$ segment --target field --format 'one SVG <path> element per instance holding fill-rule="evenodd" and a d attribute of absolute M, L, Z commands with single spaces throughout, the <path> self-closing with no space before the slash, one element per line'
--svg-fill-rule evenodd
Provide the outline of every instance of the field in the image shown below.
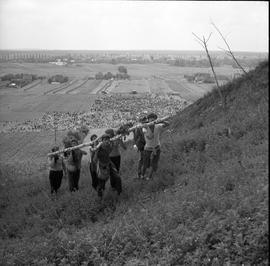
<path fill-rule="evenodd" d="M 131 79 L 133 80 L 113 81 L 113 82 L 109 88 L 108 87 L 107 92 L 114 93 L 130 93 L 134 90 L 135 91 L 137 91 L 137 93 L 150 93 L 149 87 L 148 84 L 147 79 Z"/>
<path fill-rule="evenodd" d="M 0 91 L 0 121 L 20 121 L 40 117 L 44 112 L 51 111 L 68 111 L 72 112 L 83 111 L 87 111 L 96 95 L 104 91 L 108 93 L 130 93 L 135 90 L 139 93 L 153 93 L 164 94 L 176 92 L 183 98 L 189 101 L 195 101 L 213 88 L 213 84 L 195 84 L 186 82 L 184 78 L 184 74 L 193 74 L 197 72 L 202 72 L 209 73 L 210 68 L 188 68 L 176 67 L 163 64 L 150 64 L 148 65 L 136 64 L 125 65 L 131 78 L 127 80 L 102 81 L 89 79 L 99 72 L 107 73 L 105 72 L 117 73 L 118 66 L 110 64 L 76 64 L 64 66 L 59 66 L 51 64 L 17 63 L 2 63 L 0 67 L 0 76 L 10 73 L 23 73 L 34 74 L 41 76 L 49 77 L 56 74 L 61 74 L 69 77 L 69 82 L 62 84 L 49 84 L 46 79 L 41 81 L 39 80 L 19 89 L 13 88 L 3 88 L 3 82 Z M 233 69 L 224 67 L 216 68 L 217 74 L 221 74 L 232 75 Z"/>

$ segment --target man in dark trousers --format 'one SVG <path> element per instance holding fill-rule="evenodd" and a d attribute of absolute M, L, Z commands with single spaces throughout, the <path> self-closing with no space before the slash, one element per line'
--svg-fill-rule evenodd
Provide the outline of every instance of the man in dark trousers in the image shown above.
<path fill-rule="evenodd" d="M 120 172 L 121 158 L 120 147 L 125 150 L 128 149 L 121 138 L 118 139 L 113 141 L 111 144 L 112 149 L 110 153 L 110 159 L 114 164 L 118 172 Z M 113 129 L 107 129 L 105 132 L 105 134 L 108 134 L 112 139 L 115 135 L 115 133 Z"/>
<path fill-rule="evenodd" d="M 119 196 L 122 191 L 122 185 L 121 178 L 116 169 L 114 164 L 111 161 L 109 156 L 112 150 L 110 139 L 110 137 L 108 134 L 104 134 L 101 139 L 102 143 L 98 148 L 95 153 L 94 160 L 96 166 L 96 170 L 98 183 L 97 187 L 98 195 L 101 199 L 102 198 L 104 190 L 105 190 L 105 185 L 108 179 L 110 178 L 110 182 L 113 189 L 117 190 L 117 192 Z"/>
<path fill-rule="evenodd" d="M 69 185 L 69 189 L 72 193 L 73 192 L 79 189 L 79 182 L 80 176 L 81 164 L 82 156 L 87 154 L 88 153 L 84 151 L 79 149 L 76 149 L 69 152 L 65 153 L 65 160 Z M 79 145 L 79 141 L 75 138 L 74 138 L 70 140 L 71 145 L 69 146 L 75 146 Z"/>
<path fill-rule="evenodd" d="M 137 128 L 133 131 L 134 139 L 134 143 L 135 143 L 134 147 L 139 153 L 139 158 L 137 172 L 137 177 L 140 179 L 142 176 L 143 167 L 144 157 L 143 158 L 144 154 L 145 140 L 144 134 L 142 128 Z M 139 125 L 141 125 L 147 122 L 147 117 L 144 115 L 139 118 Z"/>
<path fill-rule="evenodd" d="M 98 142 L 97 138 L 98 138 L 96 134 L 92 134 L 94 135 L 91 135 L 90 139 L 93 143 L 90 146 L 90 150 L 89 148 L 90 154 L 90 159 L 89 166 L 90 172 L 92 179 L 92 186 L 96 191 L 97 189 L 98 183 L 98 179 L 96 171 L 96 167 L 94 159 L 95 153 L 95 149 L 99 142 Z"/>

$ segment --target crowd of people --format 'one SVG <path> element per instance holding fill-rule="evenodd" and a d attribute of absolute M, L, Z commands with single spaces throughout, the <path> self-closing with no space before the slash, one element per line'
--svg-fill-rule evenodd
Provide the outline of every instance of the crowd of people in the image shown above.
<path fill-rule="evenodd" d="M 108 95 L 100 96 L 89 108 L 88 112 L 46 112 L 41 118 L 19 122 L 8 121 L 0 122 L 0 132 L 23 132 L 49 130 L 66 130 L 75 128 L 81 125 L 85 125 L 90 128 L 114 128 L 129 121 L 138 121 L 139 115 L 143 112 L 154 112 L 160 117 L 175 113 L 188 105 L 187 102 L 179 98 L 159 96 L 155 95 L 146 94 L 143 96 L 131 96 Z"/>
<path fill-rule="evenodd" d="M 96 190 L 99 197 L 102 198 L 107 181 L 110 180 L 111 187 L 120 195 L 122 191 L 122 180 L 120 175 L 121 159 L 120 147 L 126 151 L 127 147 L 124 141 L 126 136 L 131 132 L 129 123 L 126 128 L 120 127 L 117 131 L 109 127 L 99 139 L 96 134 L 91 135 L 90 154 L 89 168 L 92 179 L 92 187 Z M 48 156 L 49 168 L 49 178 L 52 194 L 57 193 L 61 185 L 63 176 L 66 175 L 68 180 L 70 193 L 79 190 L 79 182 L 82 156 L 88 154 L 77 146 L 83 142 L 89 131 L 88 127 L 84 126 L 76 131 L 69 131 L 63 140 L 64 148 L 72 148 L 72 150 L 64 150 L 56 154 L 54 153 L 59 151 L 59 147 L 53 147 L 52 150 L 53 153 Z M 132 129 L 133 135 L 134 148 L 139 152 L 139 156 L 136 179 L 148 180 L 153 178 L 153 174 L 157 171 L 161 150 L 160 139 L 160 135 L 163 129 L 169 125 L 167 121 L 158 122 L 156 113 L 150 113 L 139 118 L 140 125 Z M 149 168 L 149 172 L 146 176 L 146 174 Z"/>

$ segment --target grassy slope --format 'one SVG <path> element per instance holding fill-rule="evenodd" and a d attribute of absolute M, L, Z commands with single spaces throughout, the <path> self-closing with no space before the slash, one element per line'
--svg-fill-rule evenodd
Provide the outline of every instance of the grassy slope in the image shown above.
<path fill-rule="evenodd" d="M 124 192 L 119 198 L 109 189 L 103 202 L 99 202 L 91 187 L 87 166 L 82 170 L 81 189 L 78 193 L 69 195 L 65 181 L 58 200 L 51 200 L 47 195 L 48 188 L 46 172 L 41 173 L 36 180 L 14 183 L 7 181 L 5 187 L 1 186 L 1 233 L 3 240 L 1 244 L 2 265 L 61 265 L 243 265 L 268 265 L 268 63 L 263 63 L 249 75 L 253 83 L 242 77 L 222 88 L 222 92 L 226 97 L 227 106 L 225 112 L 219 104 L 219 97 L 217 91 L 210 93 L 190 106 L 177 116 L 172 123 L 172 132 L 164 134 L 163 149 L 159 171 L 154 180 L 147 183 L 132 180 L 136 170 L 137 155 L 132 149 L 124 154 L 122 174 L 124 186 Z"/>

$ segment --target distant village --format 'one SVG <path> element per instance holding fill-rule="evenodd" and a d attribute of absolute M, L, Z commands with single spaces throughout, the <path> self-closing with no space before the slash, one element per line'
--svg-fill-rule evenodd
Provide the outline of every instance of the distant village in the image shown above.
<path fill-rule="evenodd" d="M 140 64 L 163 63 L 176 66 L 193 67 L 208 67 L 209 63 L 206 54 L 202 51 L 63 51 L 48 51 L 44 50 L 38 51 L 10 51 L 0 50 L 0 62 L 17 62 L 21 63 L 25 62 L 38 63 L 48 63 L 63 66 L 80 63 L 99 63 L 122 64 Z M 236 52 L 234 55 L 241 64 L 245 67 L 254 67 L 261 61 L 269 57 L 267 53 Z M 211 57 L 215 66 L 231 65 L 232 67 L 237 68 L 237 66 L 231 57 L 219 51 L 211 51 Z"/>

